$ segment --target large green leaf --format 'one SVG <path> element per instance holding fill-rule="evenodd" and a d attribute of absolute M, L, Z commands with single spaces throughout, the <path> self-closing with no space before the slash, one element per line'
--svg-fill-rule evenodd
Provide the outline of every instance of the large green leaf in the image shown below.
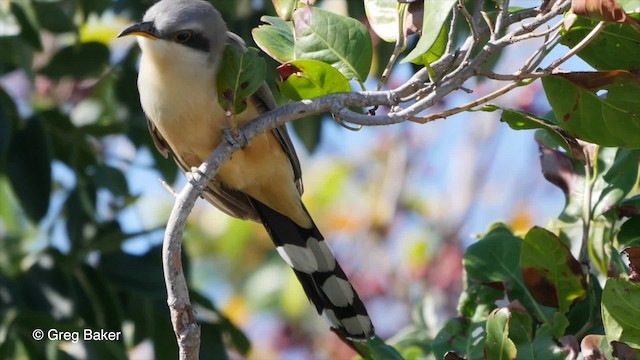
<path fill-rule="evenodd" d="M 636 282 L 632 282 L 625 278 L 609 278 L 606 282 L 602 297 L 602 317 L 608 342 L 617 341 L 623 342 L 637 350 L 640 349 L 640 283 Z"/>
<path fill-rule="evenodd" d="M 252 37 L 261 50 L 273 58 L 281 63 L 294 60 L 294 47 L 293 26 L 290 20 L 286 22 L 277 17 L 264 16 L 260 19 L 269 25 L 261 25 L 252 30 Z"/>
<path fill-rule="evenodd" d="M 40 73 L 54 79 L 59 79 L 63 77 L 83 78 L 100 76 L 109 63 L 110 52 L 107 46 L 98 42 L 87 42 L 65 47 L 58 51 L 44 68 L 40 70 Z"/>
<path fill-rule="evenodd" d="M 320 61 L 330 64 L 340 71 L 348 79 L 356 79 L 361 83 L 366 80 L 371 66 L 373 50 L 372 43 L 368 30 L 361 22 L 355 19 L 339 15 L 313 7 L 304 7 L 296 10 L 293 15 L 295 44 L 294 49 L 296 59 L 311 59 Z"/>
<path fill-rule="evenodd" d="M 18 129 L 14 132 L 9 149 L 7 160 L 7 173 L 15 193 L 27 215 L 32 221 L 37 222 L 47 213 L 52 186 L 51 163 L 51 154 L 48 136 L 41 121 L 38 117 L 33 117 L 25 123 L 23 128 Z"/>
<path fill-rule="evenodd" d="M 321 61 L 304 59 L 288 62 L 279 67 L 278 71 L 282 80 L 276 83 L 281 93 L 290 99 L 295 101 L 323 96 L 328 94 L 340 92 L 349 92 L 351 88 L 347 79 L 336 69 L 330 65 Z"/>
<path fill-rule="evenodd" d="M 605 146 L 616 146 L 632 148 L 640 148 L 640 81 L 634 76 L 625 72 L 608 72 L 604 73 L 587 73 L 564 75 L 552 75 L 544 77 L 542 81 L 548 100 L 558 120 L 558 124 L 572 135 L 583 140 Z M 606 91 L 608 95 L 601 97 L 596 93 Z"/>
<path fill-rule="evenodd" d="M 485 339 L 485 330 L 486 321 L 479 321 L 463 318 L 453 318 L 448 321 L 443 328 L 438 333 L 432 342 L 432 346 L 434 354 L 437 359 L 442 359 L 447 352 L 454 352 L 469 359 L 479 359 L 483 357 L 483 350 Z"/>
<path fill-rule="evenodd" d="M 235 46 L 226 46 L 224 51 L 222 63 L 217 78 L 218 99 L 223 108 L 233 114 L 240 114 L 247 108 L 247 99 L 258 90 L 263 83 L 266 77 L 266 64 L 263 58 L 259 57 L 258 50 L 254 48 L 250 48 L 245 52 Z"/>
<path fill-rule="evenodd" d="M 582 50 L 577 55 L 590 65 L 599 70 L 612 70 L 616 69 L 629 70 L 635 70 L 640 68 L 640 32 L 629 24 L 608 23 L 602 32 Z M 573 47 L 579 43 L 599 22 L 581 18 L 577 18 L 569 29 L 563 32 L 560 42 L 566 46 Z M 639 14 L 632 14 L 631 16 L 637 19 Z"/>
<path fill-rule="evenodd" d="M 502 109 L 501 120 L 507 123 L 509 127 L 515 130 L 519 130 L 542 129 L 574 157 L 578 159 L 583 158 L 582 148 L 578 143 L 576 139 L 559 126 L 552 122 L 546 119 L 540 118 L 526 112 L 512 109 Z M 483 111 L 493 111 L 499 108 L 492 105 L 484 107 Z"/>
<path fill-rule="evenodd" d="M 569 248 L 554 234 L 545 229 L 538 227 L 534 227 L 525 235 L 520 260 L 521 271 L 528 288 L 538 303 L 546 306 L 557 307 L 561 313 L 567 312 L 570 306 L 586 294 L 586 283 L 579 263 L 572 255 Z"/>
<path fill-rule="evenodd" d="M 310 116 L 303 119 L 298 120 L 291 123 L 297 137 L 301 140 L 305 147 L 309 152 L 313 152 L 316 148 L 320 142 L 322 137 L 322 118 L 319 114 L 314 116 Z"/>
<path fill-rule="evenodd" d="M 448 41 L 449 35 L 449 26 L 443 25 L 437 37 L 434 41 L 432 45 L 426 52 L 419 56 L 411 60 L 412 63 L 419 64 L 426 66 L 437 60 L 444 55 Z"/>
<path fill-rule="evenodd" d="M 507 360 L 515 359 L 517 353 L 516 348 L 512 340 L 508 338 L 509 332 L 510 311 L 506 308 L 501 308 L 495 310 L 488 318 L 486 324 L 486 339 L 484 347 L 484 354 L 486 359 Z"/>
<path fill-rule="evenodd" d="M 617 236 L 618 241 L 621 245 L 632 246 L 640 246 L 640 215 L 635 215 L 630 218 L 623 223 Z"/>
<path fill-rule="evenodd" d="M 566 359 L 566 355 L 561 352 L 553 338 L 551 332 L 551 326 L 547 324 L 534 328 L 531 316 L 525 312 L 516 311 L 512 310 L 509 325 L 509 337 L 517 347 L 517 360 L 562 360 Z"/>
<path fill-rule="evenodd" d="M 440 35 L 448 17 L 452 7 L 456 2 L 456 0 L 425 0 L 423 14 L 423 24 L 422 33 L 420 38 L 414 49 L 402 60 L 403 63 L 411 61 L 420 57 L 430 50 Z"/>
<path fill-rule="evenodd" d="M 494 230 L 479 241 L 468 247 L 463 257 L 463 261 L 468 281 L 487 284 L 500 283 L 505 287 L 511 300 L 519 299 L 531 311 L 535 313 L 539 321 L 546 322 L 547 318 L 545 311 L 535 300 L 527 288 L 520 270 L 519 261 L 522 245 L 521 239 L 503 231 Z"/>

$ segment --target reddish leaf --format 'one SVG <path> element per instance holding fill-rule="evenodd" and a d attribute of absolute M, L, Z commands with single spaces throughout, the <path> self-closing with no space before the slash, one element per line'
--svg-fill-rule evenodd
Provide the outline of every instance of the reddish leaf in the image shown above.
<path fill-rule="evenodd" d="M 623 70 L 613 70 L 611 71 L 599 71 L 577 72 L 564 73 L 556 75 L 572 82 L 576 85 L 584 88 L 590 91 L 596 91 L 614 83 L 616 78 L 621 77 L 638 80 L 638 76 L 630 72 Z"/>
<path fill-rule="evenodd" d="M 631 272 L 629 279 L 631 281 L 640 282 L 640 246 L 631 246 L 633 247 L 628 247 L 623 250 L 623 253 L 627 254 L 630 263 L 629 265 Z"/>
<path fill-rule="evenodd" d="M 596 335 L 592 334 L 584 337 L 581 343 L 581 350 L 583 355 L 585 359 L 590 360 L 606 360 L 604 355 L 600 348 L 602 340 L 604 339 L 604 335 Z"/>
<path fill-rule="evenodd" d="M 444 357 L 444 360 L 465 360 L 465 358 L 458 355 L 457 353 L 453 352 L 449 351 L 451 352 L 447 352 Z"/>
<path fill-rule="evenodd" d="M 413 2 L 409 5 L 406 13 L 404 22 L 405 32 L 406 35 L 411 35 L 417 33 L 421 31 L 423 26 L 423 22 L 424 2 L 420 1 L 421 2 Z"/>
<path fill-rule="evenodd" d="M 580 352 L 580 348 L 576 338 L 574 335 L 566 335 L 558 340 L 562 346 L 562 352 L 568 355 L 568 359 L 577 359 L 578 355 Z"/>
<path fill-rule="evenodd" d="M 625 343 L 616 341 L 612 341 L 611 346 L 613 350 L 612 354 L 615 358 L 623 360 L 637 360 L 637 354 L 635 350 Z"/>
<path fill-rule="evenodd" d="M 596 20 L 601 20 L 620 23 L 628 23 L 637 28 L 639 28 L 639 24 L 632 18 L 627 16 L 627 15 L 620 4 L 617 0 L 572 0 L 572 11 L 577 15 Z"/>
<path fill-rule="evenodd" d="M 568 156 L 563 152 L 546 147 L 540 144 L 539 148 L 540 154 L 541 169 L 544 177 L 550 182 L 560 188 L 568 196 L 573 190 L 577 181 L 577 175 L 573 165 Z"/>
<path fill-rule="evenodd" d="M 289 63 L 286 63 L 276 68 L 279 74 L 282 81 L 286 81 L 289 77 L 290 76 L 301 71 L 299 68 L 294 65 Z"/>

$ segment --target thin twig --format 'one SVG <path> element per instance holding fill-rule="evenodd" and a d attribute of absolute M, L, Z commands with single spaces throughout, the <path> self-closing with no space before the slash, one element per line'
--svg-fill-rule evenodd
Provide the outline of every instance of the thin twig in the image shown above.
<path fill-rule="evenodd" d="M 506 93 L 516 87 L 522 86 L 522 82 L 515 81 L 493 92 L 475 100 L 454 108 L 448 110 L 433 114 L 423 117 L 415 117 L 409 120 L 414 122 L 421 123 L 425 123 L 439 119 L 447 118 L 448 117 L 465 111 L 470 110 L 477 106 L 484 104 Z"/>
<path fill-rule="evenodd" d="M 499 7 L 498 10 L 495 24 L 495 28 L 494 32 L 492 36 L 492 40 L 495 40 L 499 35 L 499 34 L 503 32 L 503 23 L 505 18 L 508 13 L 509 4 L 509 0 L 503 0 L 501 4 L 502 5 L 496 5 Z"/>
<path fill-rule="evenodd" d="M 575 46 L 561 57 L 556 60 L 544 70 L 548 72 L 555 69 L 570 58 L 575 55 L 583 49 L 601 33 L 604 29 L 606 25 L 605 21 L 600 21 L 594 28 Z"/>

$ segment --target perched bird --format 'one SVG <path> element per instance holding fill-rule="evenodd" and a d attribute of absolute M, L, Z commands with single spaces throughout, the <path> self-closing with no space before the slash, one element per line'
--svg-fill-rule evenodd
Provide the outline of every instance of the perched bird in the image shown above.
<path fill-rule="evenodd" d="M 225 46 L 236 46 L 246 51 L 244 43 L 238 36 L 228 31 L 226 25 L 219 12 L 210 4 L 202 0 L 162 0 L 147 10 L 142 21 L 123 30 L 118 36 L 136 35 L 142 52 L 138 82 L 140 99 L 155 146 L 167 158 L 170 154 L 184 173 L 204 162 L 221 142 L 229 121 L 218 102 L 216 92 L 216 78 Z M 308 297 L 318 311 L 340 335 L 354 339 L 365 339 L 374 335 L 374 328 L 363 303 L 350 283 L 313 221 L 301 200 L 302 188 L 300 163 L 285 127 L 280 127 L 251 139 L 250 145 L 237 151 L 220 169 L 214 181 L 210 182 L 202 195 L 206 200 L 230 216 L 262 222 L 268 232 L 280 255 L 294 271 Z M 277 105 L 267 85 L 263 85 L 249 100 L 247 110 L 235 116 L 235 121 L 241 126 Z"/>

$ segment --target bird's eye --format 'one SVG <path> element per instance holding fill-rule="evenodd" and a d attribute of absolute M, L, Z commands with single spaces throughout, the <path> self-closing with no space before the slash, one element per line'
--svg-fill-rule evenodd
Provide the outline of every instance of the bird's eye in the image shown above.
<path fill-rule="evenodd" d="M 180 31 L 176 33 L 174 37 L 176 42 L 183 43 L 187 42 L 192 36 L 192 32 L 190 31 Z"/>

